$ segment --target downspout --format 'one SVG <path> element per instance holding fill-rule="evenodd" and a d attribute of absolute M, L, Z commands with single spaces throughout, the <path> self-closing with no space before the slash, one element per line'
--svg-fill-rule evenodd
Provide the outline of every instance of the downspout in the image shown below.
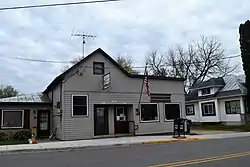
<path fill-rule="evenodd" d="M 52 102 L 52 108 L 51 121 L 52 119 L 51 124 L 51 128 L 53 134 L 54 128 L 54 102 L 53 97 L 54 99 L 54 93 L 53 92 L 55 91 L 52 91 L 51 104 Z"/>
<path fill-rule="evenodd" d="M 63 89 L 62 88 L 63 84 L 62 86 L 63 82 L 61 82 L 60 85 L 60 114 L 61 112 L 60 117 L 60 122 L 61 130 L 62 140 L 64 140 L 64 131 L 63 116 L 63 96 L 62 98 L 63 94 Z"/>

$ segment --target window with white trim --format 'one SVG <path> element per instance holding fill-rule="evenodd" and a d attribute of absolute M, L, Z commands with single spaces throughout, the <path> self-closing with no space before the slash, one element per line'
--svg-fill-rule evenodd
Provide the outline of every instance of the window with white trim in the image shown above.
<path fill-rule="evenodd" d="M 140 104 L 140 116 L 141 122 L 150 122 L 159 121 L 158 105 L 155 103 L 143 103 L 145 104 Z"/>
<path fill-rule="evenodd" d="M 215 103 L 213 102 L 206 102 L 208 103 L 203 103 L 201 104 L 202 110 L 202 116 L 216 116 L 215 107 Z"/>
<path fill-rule="evenodd" d="M 186 105 L 186 115 L 188 116 L 195 115 L 194 105 Z"/>
<path fill-rule="evenodd" d="M 165 106 L 165 120 L 173 120 L 177 118 L 180 118 L 180 104 L 174 103 L 166 103 Z"/>
<path fill-rule="evenodd" d="M 88 96 L 86 95 L 73 95 L 72 98 L 72 116 L 88 116 Z"/>
<path fill-rule="evenodd" d="M 209 88 L 205 88 L 201 90 L 202 95 L 206 95 L 211 94 L 211 89 Z"/>
<path fill-rule="evenodd" d="M 24 120 L 24 111 L 22 110 L 2 110 L 2 123 L 1 127 L 4 128 L 23 128 Z"/>
<path fill-rule="evenodd" d="M 233 101 L 226 101 L 225 104 L 226 114 L 240 114 L 241 113 L 240 100 L 235 100 Z"/>

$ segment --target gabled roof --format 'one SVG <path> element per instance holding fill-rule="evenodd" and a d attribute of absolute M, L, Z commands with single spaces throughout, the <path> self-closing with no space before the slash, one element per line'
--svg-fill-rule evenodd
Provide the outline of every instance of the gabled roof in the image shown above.
<path fill-rule="evenodd" d="M 53 90 L 54 87 L 61 83 L 66 75 L 74 69 L 78 67 L 79 65 L 83 63 L 91 57 L 97 53 L 100 53 L 108 59 L 119 69 L 127 76 L 133 78 L 144 78 L 144 76 L 142 75 L 133 74 L 129 73 L 122 67 L 113 59 L 105 52 L 100 48 L 98 48 L 80 61 L 64 72 L 55 78 L 49 85 L 43 93 L 46 93 L 52 90 Z M 183 81 L 186 79 L 182 78 L 169 77 L 159 76 L 148 76 L 149 79 L 167 80 L 179 81 Z"/>
<path fill-rule="evenodd" d="M 42 104 L 46 103 L 47 104 L 51 103 L 51 102 L 47 96 L 48 95 L 46 95 L 42 93 L 37 93 L 33 94 L 25 94 L 12 97 L 4 98 L 0 98 L 0 104 L 7 103 L 12 103 L 10 104 L 15 103 L 38 103 Z"/>
<path fill-rule="evenodd" d="M 214 86 L 221 87 L 225 85 L 225 83 L 222 77 L 218 77 L 220 78 L 212 78 L 206 81 L 200 82 L 197 83 L 192 86 L 191 89 L 200 89 L 209 87 Z"/>
<path fill-rule="evenodd" d="M 245 86 L 244 87 L 245 78 L 244 80 L 244 75 L 237 75 L 239 76 L 233 75 L 228 75 L 224 77 L 217 80 L 215 79 L 212 80 L 214 81 L 207 80 L 209 81 L 205 81 L 205 84 L 199 84 L 203 86 L 201 87 L 196 87 L 196 89 L 192 89 L 186 96 L 186 101 L 198 100 L 205 99 L 220 97 L 223 97 L 235 95 L 245 95 L 247 92 L 247 90 Z M 222 83 L 221 79 L 223 79 L 224 85 L 219 87 L 218 91 L 213 94 L 205 96 L 198 96 L 198 90 L 204 87 L 212 87 L 218 85 L 216 86 L 220 85 L 218 83 L 220 82 Z M 214 84 L 216 81 L 217 83 L 218 84 Z"/>

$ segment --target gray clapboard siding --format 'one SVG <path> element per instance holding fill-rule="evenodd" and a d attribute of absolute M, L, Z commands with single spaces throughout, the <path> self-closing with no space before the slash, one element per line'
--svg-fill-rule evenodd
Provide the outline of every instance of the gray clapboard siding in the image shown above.
<path fill-rule="evenodd" d="M 127 93 L 104 93 L 100 96 L 99 92 L 82 92 L 78 91 L 76 92 L 72 92 L 66 91 L 68 92 L 64 92 L 64 105 L 63 118 L 64 140 L 86 139 L 94 137 L 94 104 L 112 104 L 113 99 L 115 99 L 117 104 L 122 104 L 124 103 L 133 105 L 133 111 L 138 107 L 138 101 L 140 94 L 135 94 Z M 133 114 L 134 120 L 136 125 L 139 125 L 139 129 L 136 132 L 136 134 L 142 134 L 159 133 L 172 132 L 173 128 L 173 121 L 165 122 L 165 116 L 164 103 L 159 103 L 158 106 L 160 120 L 159 122 L 141 123 L 139 115 L 135 115 L 135 111 Z M 72 94 L 79 95 L 88 95 L 88 110 L 89 114 L 88 117 L 80 116 L 76 117 L 72 117 Z M 142 97 L 142 102 L 150 102 L 145 94 Z M 182 103 L 180 103 L 181 111 L 183 111 L 184 105 L 184 97 Z"/>
<path fill-rule="evenodd" d="M 85 95 L 87 94 L 84 92 L 64 92 L 64 97 L 63 116 L 63 127 L 64 133 L 63 138 L 64 140 L 81 139 L 92 138 L 94 135 L 94 119 L 92 110 L 93 110 L 92 106 L 90 102 L 88 102 L 88 116 L 72 116 L 72 94 L 76 94 Z"/>
<path fill-rule="evenodd" d="M 94 104 L 111 104 L 115 102 L 111 102 L 114 100 L 117 101 L 114 103 L 119 103 L 121 104 L 125 103 L 130 104 L 134 104 L 138 103 L 139 95 L 140 94 L 132 94 L 133 96 L 132 95 L 131 97 L 131 93 L 124 94 L 126 93 L 104 93 L 100 96 L 101 95 L 97 92 L 79 92 L 81 91 L 73 92 L 68 91 L 64 92 L 64 105 L 63 118 L 64 140 L 81 139 L 85 139 L 94 137 Z M 88 117 L 80 116 L 75 117 L 77 116 L 72 117 L 72 94 L 77 95 L 88 95 Z"/>

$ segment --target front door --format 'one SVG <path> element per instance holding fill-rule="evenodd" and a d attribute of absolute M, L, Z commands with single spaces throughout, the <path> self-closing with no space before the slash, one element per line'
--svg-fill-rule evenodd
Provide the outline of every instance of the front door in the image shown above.
<path fill-rule="evenodd" d="M 50 134 L 50 110 L 38 110 L 37 113 L 37 137 L 43 138 L 44 137 L 48 137 Z"/>
<path fill-rule="evenodd" d="M 95 106 L 94 117 L 94 134 L 95 136 L 102 135 L 107 135 L 109 134 L 109 130 L 108 113 L 108 108 L 104 106 Z"/>
<path fill-rule="evenodd" d="M 129 133 L 129 125 L 128 121 L 127 108 L 122 106 L 120 107 L 121 106 L 117 107 L 119 106 L 115 107 L 115 134 L 124 134 Z"/>

